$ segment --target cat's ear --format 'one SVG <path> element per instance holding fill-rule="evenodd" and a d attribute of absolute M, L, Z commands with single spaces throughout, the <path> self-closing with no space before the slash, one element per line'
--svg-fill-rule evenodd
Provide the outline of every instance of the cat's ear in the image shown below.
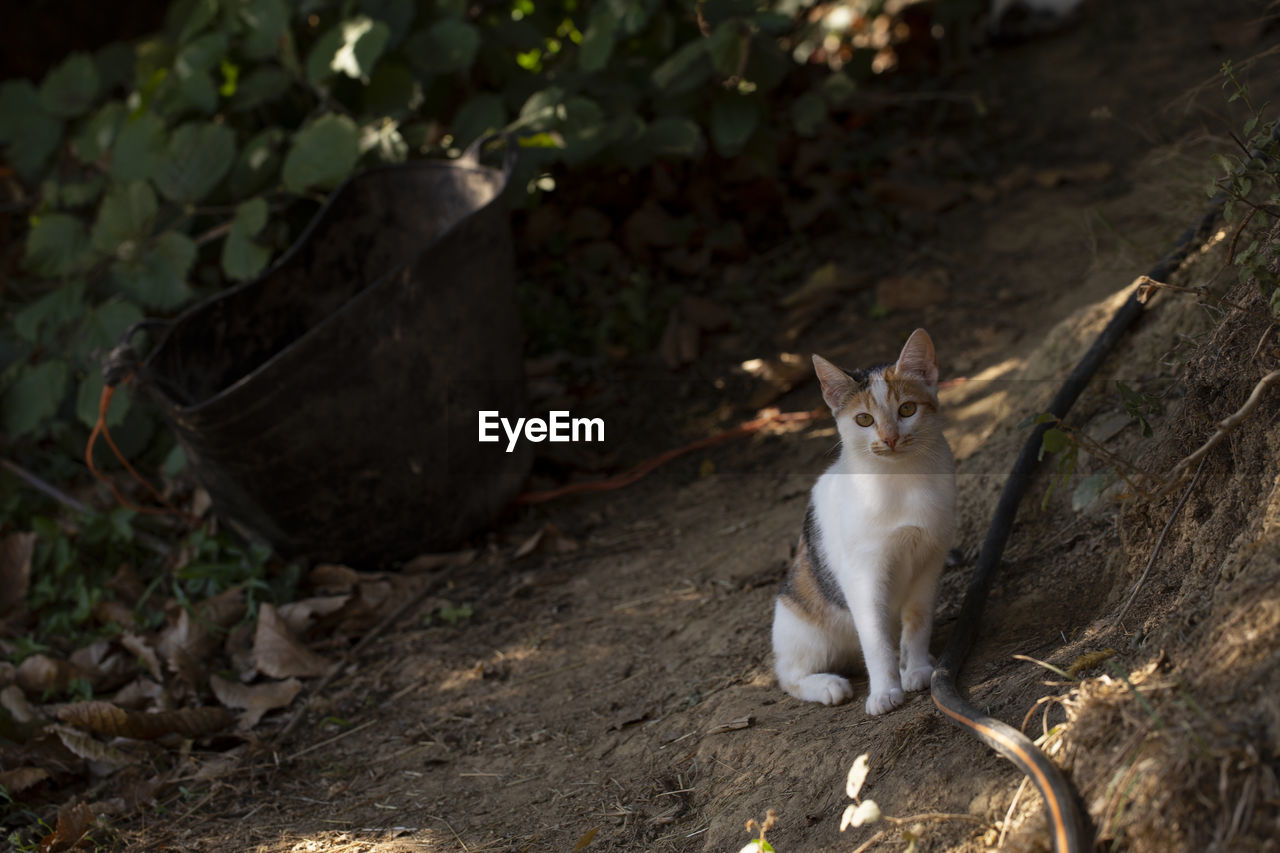
<path fill-rule="evenodd" d="M 824 399 L 833 412 L 838 412 L 845 402 L 855 389 L 854 379 L 841 369 L 815 353 L 812 358 L 816 373 L 821 385 Z"/>
<path fill-rule="evenodd" d="M 908 339 L 902 350 L 895 367 L 899 374 L 911 375 L 923 381 L 931 390 L 937 387 L 939 372 L 932 340 L 924 329 L 916 329 Z"/>

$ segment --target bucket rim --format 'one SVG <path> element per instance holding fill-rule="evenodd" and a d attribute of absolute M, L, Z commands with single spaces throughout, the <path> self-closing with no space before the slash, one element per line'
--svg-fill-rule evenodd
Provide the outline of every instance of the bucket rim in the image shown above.
<path fill-rule="evenodd" d="M 468 218 L 488 210 L 501 202 L 511 178 L 510 157 L 502 169 L 487 166 L 468 156 L 469 150 L 461 157 L 450 160 L 422 160 L 368 167 L 350 175 L 334 188 L 299 235 L 279 258 L 259 275 L 198 301 L 167 322 L 165 330 L 141 363 L 140 378 L 156 392 L 176 414 L 193 415 L 222 401 L 286 357 L 289 353 L 332 323 L 379 288 L 454 231 Z M 205 399 L 189 405 L 179 404 L 153 380 L 150 368 L 153 361 L 168 343 L 175 328 L 194 315 L 220 300 L 229 298 L 260 283 L 293 259 L 349 186 L 368 177 L 388 172 L 438 169 L 476 172 L 498 177 L 493 197 L 442 231 L 430 242 L 384 273 L 294 340 L 250 371 Z"/>

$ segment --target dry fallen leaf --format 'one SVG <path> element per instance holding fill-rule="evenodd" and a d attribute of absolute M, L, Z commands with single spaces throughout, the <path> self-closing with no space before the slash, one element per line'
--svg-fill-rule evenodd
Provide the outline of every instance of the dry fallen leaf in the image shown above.
<path fill-rule="evenodd" d="M 95 692 L 102 692 L 116 689 L 126 683 L 136 675 L 137 668 L 133 656 L 122 652 L 110 640 L 100 640 L 70 653 L 69 662 L 78 672 L 89 680 Z"/>
<path fill-rule="evenodd" d="M 82 759 L 112 768 L 116 768 L 135 763 L 136 759 L 120 750 L 95 740 L 91 734 L 68 726 L 54 725 L 48 727 L 48 731 L 56 735 L 58 739 L 67 750 Z"/>
<path fill-rule="evenodd" d="M 17 685 L 9 685 L 0 691 L 0 707 L 7 711 L 17 723 L 28 723 L 33 722 L 41 718 L 39 713 L 28 701 L 23 691 Z"/>
<path fill-rule="evenodd" d="M 15 677 L 17 684 L 28 694 L 38 696 L 47 691 L 56 691 L 65 689 L 71 680 L 79 674 L 68 662 L 51 658 L 42 654 L 35 654 L 23 660 L 16 670 Z"/>
<path fill-rule="evenodd" d="M 330 663 L 301 644 L 293 635 L 272 605 L 264 603 L 260 607 L 253 651 L 254 667 L 266 675 L 277 678 L 302 677 L 311 677 L 323 675 L 330 669 Z"/>
<path fill-rule="evenodd" d="M 113 704 L 132 710 L 139 710 L 149 706 L 157 707 L 163 710 L 171 710 L 172 702 L 170 695 L 162 685 L 149 678 L 141 676 L 117 691 L 111 700 Z"/>
<path fill-rule="evenodd" d="M 466 566 L 475 560 L 479 552 L 476 548 L 451 553 L 435 554 L 422 554 L 406 562 L 400 569 L 402 574 L 421 574 L 452 566 Z M 526 362 L 527 367 L 533 360 Z"/>
<path fill-rule="evenodd" d="M 119 643 L 144 664 L 151 676 L 158 681 L 163 679 L 160 661 L 156 652 L 146 640 L 136 634 L 126 633 L 120 637 Z"/>
<path fill-rule="evenodd" d="M 578 549 L 578 542 L 565 535 L 553 524 L 548 522 L 520 545 L 514 553 L 512 559 L 517 560 L 536 552 L 545 553 L 566 553 Z"/>
<path fill-rule="evenodd" d="M 205 662 L 217 645 L 217 640 L 202 622 L 185 609 L 179 612 L 176 623 L 163 631 L 158 640 L 158 649 L 170 669 L 192 686 L 202 683 L 204 678 Z"/>
<path fill-rule="evenodd" d="M 231 721 L 231 716 L 224 709 L 213 707 L 186 708 L 154 713 L 144 713 L 122 709 L 109 702 L 98 700 L 93 700 L 65 705 L 58 712 L 59 719 L 78 728 L 99 734 L 142 740 L 152 740 L 168 734 L 180 734 L 190 737 L 197 737 L 225 728 Z"/>
<path fill-rule="evenodd" d="M 318 564 L 308 573 L 308 582 L 313 589 L 337 593 L 349 592 L 360 579 L 360 574 L 351 568 L 336 564 Z"/>
<path fill-rule="evenodd" d="M 24 604 L 29 583 L 31 564 L 38 535 L 33 532 L 17 532 L 0 539 L 0 618 Z"/>
<path fill-rule="evenodd" d="M 81 800 L 61 808 L 58 813 L 56 825 L 51 833 L 40 839 L 39 845 L 40 853 L 59 853 L 77 847 L 94 826 L 94 816 L 87 804 Z"/>
<path fill-rule="evenodd" d="M 31 788 L 50 777 L 50 773 L 43 768 L 24 766 L 0 772 L 0 784 L 11 794 L 16 794 Z"/>
<path fill-rule="evenodd" d="M 295 635 L 303 636 L 319 618 L 331 614 L 341 609 L 351 598 L 350 594 L 306 598 L 282 605 L 277 609 L 280 616 Z"/>
<path fill-rule="evenodd" d="M 252 728 L 267 711 L 288 706 L 302 688 L 301 682 L 294 678 L 285 681 L 254 685 L 244 685 L 213 675 L 210 679 L 210 685 L 217 699 L 226 706 L 246 711 L 239 719 L 238 728 L 244 730 Z"/>

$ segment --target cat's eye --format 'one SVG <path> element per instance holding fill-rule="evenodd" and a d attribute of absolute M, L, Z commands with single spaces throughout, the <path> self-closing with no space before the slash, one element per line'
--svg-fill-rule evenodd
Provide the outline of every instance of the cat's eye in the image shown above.
<path fill-rule="evenodd" d="M 899 408 L 898 413 L 901 417 L 909 417 L 915 414 L 917 410 L 917 404 L 912 401 L 904 402 Z"/>
<path fill-rule="evenodd" d="M 857 424 L 862 427 L 869 427 L 875 422 L 871 414 L 863 412 L 856 415 L 854 419 Z"/>

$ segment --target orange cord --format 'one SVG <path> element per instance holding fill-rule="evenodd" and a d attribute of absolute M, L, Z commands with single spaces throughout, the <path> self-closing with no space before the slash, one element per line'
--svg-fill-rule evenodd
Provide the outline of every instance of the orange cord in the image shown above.
<path fill-rule="evenodd" d="M 574 494 L 614 490 L 632 484 L 667 462 L 693 451 L 718 444 L 728 440 L 756 432 L 765 427 L 776 424 L 806 422 L 814 420 L 828 413 L 826 407 L 810 411 L 781 413 L 774 409 L 767 410 L 759 417 L 681 447 L 670 450 L 639 464 L 616 476 L 602 480 L 572 484 L 542 492 L 526 492 L 515 498 L 518 504 L 537 504 Z"/>
<path fill-rule="evenodd" d="M 106 420 L 111 400 L 118 385 L 104 384 L 100 397 L 97 420 L 88 439 L 85 454 L 85 461 L 91 472 L 101 481 L 107 484 L 114 496 L 120 504 L 139 513 L 153 515 L 175 515 L 189 523 L 198 524 L 199 520 L 177 508 L 156 488 L 139 474 L 122 453 L 110 435 Z M 101 434 L 122 466 L 158 500 L 166 506 L 162 508 L 146 507 L 135 505 L 122 495 L 113 481 L 96 467 L 93 457 L 94 448 L 97 438 Z M 121 382 L 129 382 L 133 376 L 131 372 Z"/>
<path fill-rule="evenodd" d="M 728 440 L 756 432 L 765 427 L 776 424 L 808 422 L 820 418 L 829 411 L 826 407 L 808 411 L 781 413 L 775 409 L 766 409 L 757 417 L 731 428 L 675 449 L 669 450 L 613 477 L 601 480 L 577 483 L 541 492 L 527 492 L 516 496 L 515 503 L 523 505 L 539 504 L 570 495 L 614 490 L 632 484 L 667 462 L 693 451 L 718 444 Z M 938 388 L 947 388 L 966 382 L 967 377 L 960 377 L 940 383 Z"/>

